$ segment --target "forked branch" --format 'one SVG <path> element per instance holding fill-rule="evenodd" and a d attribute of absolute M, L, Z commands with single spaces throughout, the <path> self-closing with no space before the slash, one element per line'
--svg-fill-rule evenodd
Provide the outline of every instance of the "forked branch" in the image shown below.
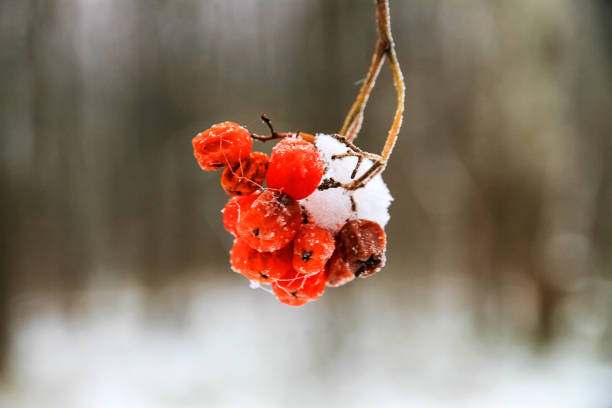
<path fill-rule="evenodd" d="M 395 144 L 402 122 L 404 107 L 405 84 L 396 53 L 390 25 L 389 0 L 374 0 L 376 12 L 377 30 L 377 40 L 371 64 L 364 82 L 356 99 L 348 113 L 339 134 L 333 136 L 347 146 L 347 152 L 332 157 L 332 159 L 341 159 L 347 157 L 357 157 L 357 164 L 351 175 L 352 181 L 342 184 L 330 179 L 325 180 L 318 189 L 336 188 L 340 187 L 350 190 L 355 190 L 364 186 L 374 177 L 384 170 Z M 385 144 L 380 155 L 364 152 L 352 143 L 361 128 L 365 108 L 385 58 L 389 61 L 397 97 L 397 105 L 392 124 L 389 130 Z M 306 133 L 277 133 L 272 126 L 270 119 L 263 113 L 261 117 L 270 130 L 270 136 L 260 136 L 252 133 L 253 138 L 262 141 L 273 140 L 297 135 L 314 144 L 315 137 Z M 355 179 L 357 173 L 360 166 L 365 159 L 369 160 L 373 163 L 362 175 Z"/>
<path fill-rule="evenodd" d="M 343 124 L 340 134 L 350 143 L 356 138 L 362 124 L 364 110 L 383 62 L 383 58 L 386 57 L 390 65 L 397 96 L 397 105 L 393 121 L 379 159 L 374 161 L 371 167 L 358 178 L 342 186 L 350 191 L 363 187 L 371 179 L 384 170 L 394 146 L 401 126 L 404 109 L 405 84 L 396 53 L 390 25 L 390 13 L 388 0 L 375 0 L 377 27 L 378 37 L 371 63 L 364 83 Z"/>
<path fill-rule="evenodd" d="M 314 144 L 315 140 L 314 136 L 300 131 L 294 132 L 279 133 L 275 131 L 271 121 L 265 113 L 260 114 L 261 119 L 266 125 L 269 128 L 270 134 L 269 136 L 263 136 L 251 133 L 251 137 L 256 140 L 264 142 L 272 140 L 295 136 L 299 136 L 310 143 Z"/>

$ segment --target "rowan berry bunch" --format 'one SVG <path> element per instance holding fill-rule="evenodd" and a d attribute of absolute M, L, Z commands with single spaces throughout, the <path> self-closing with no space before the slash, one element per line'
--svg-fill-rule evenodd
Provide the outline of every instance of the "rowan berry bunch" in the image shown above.
<path fill-rule="evenodd" d="M 387 0 L 376 0 L 378 40 L 371 66 L 363 86 L 338 135 L 313 135 L 301 132 L 277 133 L 266 115 L 261 116 L 271 132 L 269 136 L 260 136 L 233 122 L 219 123 L 196 135 L 192 141 L 195 158 L 204 171 L 222 170 L 221 185 L 230 198 L 223 210 L 223 225 L 235 238 L 230 254 L 231 268 L 253 282 L 255 286 L 269 285 L 280 302 L 298 307 L 321 297 L 326 286 L 338 287 L 358 277 L 369 277 L 385 265 L 386 237 L 383 228 L 389 218 L 387 210 L 392 198 L 380 175 L 384 169 L 398 134 L 403 112 L 404 87 L 391 36 Z M 396 114 L 381 155 L 364 152 L 352 143 L 360 129 L 364 108 L 385 56 L 390 61 L 398 97 Z M 278 140 L 269 157 L 264 153 L 252 151 L 254 140 L 263 141 Z"/>
<path fill-rule="evenodd" d="M 315 137 L 308 134 L 286 134 L 281 136 L 273 130 L 269 121 L 265 118 L 272 130 L 271 137 L 281 139 L 273 149 L 269 158 L 265 153 L 251 152 L 253 136 L 243 127 L 230 121 L 217 124 L 193 138 L 194 155 L 203 170 L 222 170 L 221 185 L 230 198 L 223 211 L 223 225 L 235 238 L 230 254 L 230 264 L 234 271 L 259 284 L 271 284 L 272 291 L 282 303 L 299 306 L 321 297 L 326 286 L 339 286 L 359 276 L 365 277 L 377 271 L 384 265 L 385 239 L 384 230 L 376 222 L 358 219 L 348 219 L 339 230 L 337 223 L 331 228 L 314 223 L 308 209 L 319 211 L 316 207 L 309 206 L 308 198 L 319 192 L 325 172 L 325 155 L 318 150 Z M 354 218 L 357 213 L 347 216 Z M 318 135 L 323 140 L 326 135 Z"/>

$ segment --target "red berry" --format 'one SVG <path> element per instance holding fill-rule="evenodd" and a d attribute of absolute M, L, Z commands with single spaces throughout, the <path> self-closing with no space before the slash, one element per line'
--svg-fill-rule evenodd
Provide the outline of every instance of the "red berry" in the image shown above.
<path fill-rule="evenodd" d="M 252 248 L 245 243 L 237 239 L 234 244 L 230 253 L 230 262 L 233 270 L 242 274 L 249 279 L 258 281 L 262 283 L 270 283 L 292 271 L 291 262 L 292 252 L 291 245 L 275 252 L 260 252 Z"/>
<path fill-rule="evenodd" d="M 252 193 L 262 186 L 265 180 L 268 163 L 268 157 L 265 153 L 257 152 L 252 152 L 246 160 L 241 161 L 233 167 L 228 167 L 223 171 L 221 179 L 221 184 L 226 193 L 233 196 L 247 195 Z"/>
<path fill-rule="evenodd" d="M 226 230 L 235 236 L 237 236 L 236 227 L 237 222 L 241 219 L 260 193 L 256 192 L 247 196 L 236 196 L 231 198 L 223 209 L 223 223 Z"/>
<path fill-rule="evenodd" d="M 265 252 L 272 252 L 287 246 L 293 239 L 299 230 L 302 218 L 300 207 L 296 200 L 287 195 L 274 190 L 268 189 L 259 195 L 237 224 L 238 237 L 254 249 Z"/>
<path fill-rule="evenodd" d="M 270 158 L 267 176 L 267 183 L 269 188 L 277 189 L 289 195 L 297 200 L 303 199 L 311 194 L 318 186 L 324 172 L 323 163 L 318 151 L 315 146 L 301 139 L 295 138 L 281 140 L 273 149 Z"/>
<path fill-rule="evenodd" d="M 316 300 L 322 295 L 325 289 L 325 273 L 321 272 L 313 275 L 305 276 L 293 271 L 282 276 L 272 284 L 272 288 L 279 301 L 288 305 L 295 306 L 300 306 L 311 301 Z"/>
<path fill-rule="evenodd" d="M 357 220 L 350 220 L 341 228 L 336 237 L 336 250 L 328 264 L 327 277 L 329 286 L 338 286 L 351 280 L 350 276 L 351 272 L 354 277 L 367 277 L 380 270 L 385 265 L 385 258 L 386 238 L 385 233 L 381 226 L 375 222 L 367 220 L 361 219 Z"/>
<path fill-rule="evenodd" d="M 303 224 L 297 234 L 293 246 L 293 268 L 297 271 L 304 274 L 311 274 L 323 271 L 326 263 L 334 251 L 335 245 L 334 239 L 331 233 L 325 229 L 312 224 Z"/>
<path fill-rule="evenodd" d="M 193 138 L 192 142 L 194 150 L 194 155 L 203 170 L 217 170 L 226 166 L 233 167 L 241 161 L 247 159 L 252 150 L 252 139 L 249 132 L 238 124 L 230 122 L 224 122 L 215 125 L 205 131 L 200 133 Z"/>

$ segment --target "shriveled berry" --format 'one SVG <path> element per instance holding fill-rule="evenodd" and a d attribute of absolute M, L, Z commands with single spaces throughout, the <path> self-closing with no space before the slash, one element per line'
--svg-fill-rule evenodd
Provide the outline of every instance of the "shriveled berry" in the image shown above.
<path fill-rule="evenodd" d="M 233 270 L 242 274 L 249 279 L 264 283 L 271 283 L 280 277 L 285 276 L 292 271 L 291 261 L 292 257 L 292 250 L 290 245 L 278 251 L 272 252 L 260 252 L 252 248 L 247 244 L 238 239 L 234 241 L 230 256 L 230 262 Z"/>
<path fill-rule="evenodd" d="M 326 272 L 327 286 L 336 287 L 341 286 L 353 280 L 355 276 L 348 263 L 344 257 L 342 249 L 336 248 L 336 249 L 329 260 L 326 266 Z"/>
<path fill-rule="evenodd" d="M 254 249 L 265 252 L 272 252 L 287 246 L 294 238 L 300 227 L 302 218 L 300 207 L 296 200 L 285 194 L 277 191 L 268 189 L 258 196 L 237 224 L 237 231 L 238 237 Z"/>
<path fill-rule="evenodd" d="M 223 223 L 226 230 L 235 236 L 237 236 L 236 227 L 237 222 L 241 219 L 260 193 L 256 192 L 246 196 L 236 196 L 231 198 L 223 209 Z"/>
<path fill-rule="evenodd" d="M 237 124 L 232 122 L 224 122 L 215 125 L 195 136 L 192 141 L 194 151 L 194 155 L 202 169 L 207 171 L 220 169 L 226 166 L 230 167 L 234 167 L 242 160 L 246 160 L 251 152 L 252 146 L 252 139 L 249 132 L 244 128 Z"/>
<path fill-rule="evenodd" d="M 298 138 L 292 138 L 280 141 L 273 149 L 270 158 L 266 180 L 269 188 L 279 190 L 298 200 L 302 199 L 310 195 L 318 186 L 324 172 L 323 162 L 316 147 L 310 143 Z"/>
<path fill-rule="evenodd" d="M 268 157 L 265 153 L 257 152 L 252 152 L 246 160 L 241 160 L 233 167 L 227 167 L 223 172 L 221 179 L 221 184 L 226 193 L 233 196 L 247 195 L 252 193 L 262 186 L 265 180 L 268 163 Z"/>
<path fill-rule="evenodd" d="M 334 239 L 331 233 L 325 229 L 312 224 L 303 224 L 297 234 L 293 244 L 293 268 L 300 273 L 307 274 L 317 273 L 323 271 L 326 263 L 334 251 L 335 245 Z"/>
<path fill-rule="evenodd" d="M 349 271 L 356 277 L 367 277 L 380 270 L 385 263 L 386 236 L 381 226 L 375 222 L 367 220 L 361 219 L 357 220 L 350 220 L 341 228 L 336 237 L 336 251 L 332 256 L 328 265 L 327 276 L 329 286 L 338 286 L 349 281 Z"/>
<path fill-rule="evenodd" d="M 272 284 L 272 288 L 279 301 L 288 305 L 295 306 L 300 306 L 317 299 L 321 297 L 325 289 L 325 273 L 321 272 L 313 275 L 303 275 L 293 271 L 286 274 L 277 280 Z"/>

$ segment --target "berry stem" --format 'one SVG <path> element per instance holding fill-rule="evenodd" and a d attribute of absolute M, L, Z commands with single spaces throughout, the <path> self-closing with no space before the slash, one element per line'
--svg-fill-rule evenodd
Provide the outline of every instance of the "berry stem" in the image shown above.
<path fill-rule="evenodd" d="M 383 44 L 379 39 L 376 44 L 371 64 L 367 73 L 366 77 L 360 90 L 344 121 L 343 125 L 339 133 L 342 135 L 346 135 L 347 139 L 351 141 L 355 139 L 362 125 L 364 112 L 366 105 L 384 61 L 384 53 Z"/>
<path fill-rule="evenodd" d="M 385 56 L 389 61 L 397 96 L 397 105 L 395 115 L 384 146 L 379 159 L 374 162 L 370 169 L 357 179 L 342 186 L 348 190 L 354 190 L 362 187 L 371 179 L 384 170 L 397 138 L 401 126 L 404 109 L 405 87 L 403 76 L 396 53 L 391 30 L 389 4 L 388 0 L 375 0 L 377 27 L 378 37 L 371 63 L 366 79 L 360 91 L 343 124 L 340 134 L 349 144 L 356 138 L 362 123 L 364 110 L 383 62 Z"/>
<path fill-rule="evenodd" d="M 342 154 L 336 155 L 331 159 L 340 159 L 346 157 L 358 157 L 358 161 L 351 175 L 352 181 L 344 184 L 339 183 L 332 179 L 327 179 L 319 186 L 319 190 L 341 187 L 349 191 L 353 191 L 363 187 L 373 178 L 385 169 L 397 139 L 402 122 L 404 110 L 405 90 L 405 85 L 402 72 L 396 55 L 395 46 L 391 31 L 389 0 L 374 0 L 376 13 L 377 31 L 377 40 L 371 64 L 363 84 L 358 95 L 349 112 L 339 133 L 332 136 L 346 145 L 349 150 Z M 397 97 L 396 111 L 383 148 L 380 155 L 366 152 L 355 146 L 352 142 L 357 136 L 362 124 L 364 111 L 385 58 L 389 61 Z M 250 135 L 255 139 L 263 142 L 298 135 L 310 143 L 315 143 L 315 136 L 304 133 L 278 133 L 273 129 L 270 119 L 263 113 L 261 117 L 271 131 L 271 136 Z M 373 162 L 369 169 L 364 172 L 360 177 L 354 179 L 361 164 L 367 158 Z"/>
<path fill-rule="evenodd" d="M 295 136 L 299 136 L 306 141 L 313 144 L 315 143 L 315 137 L 309 134 L 299 131 L 295 132 L 291 132 L 279 133 L 274 130 L 271 120 L 264 112 L 260 116 L 261 120 L 266 124 L 270 131 L 270 136 L 263 136 L 251 133 L 251 137 L 256 140 L 263 142 Z"/>
<path fill-rule="evenodd" d="M 270 131 L 271 136 L 274 137 L 276 134 L 270 119 L 269 118 L 265 113 L 262 113 L 260 116 L 261 120 L 267 125 Z"/>

